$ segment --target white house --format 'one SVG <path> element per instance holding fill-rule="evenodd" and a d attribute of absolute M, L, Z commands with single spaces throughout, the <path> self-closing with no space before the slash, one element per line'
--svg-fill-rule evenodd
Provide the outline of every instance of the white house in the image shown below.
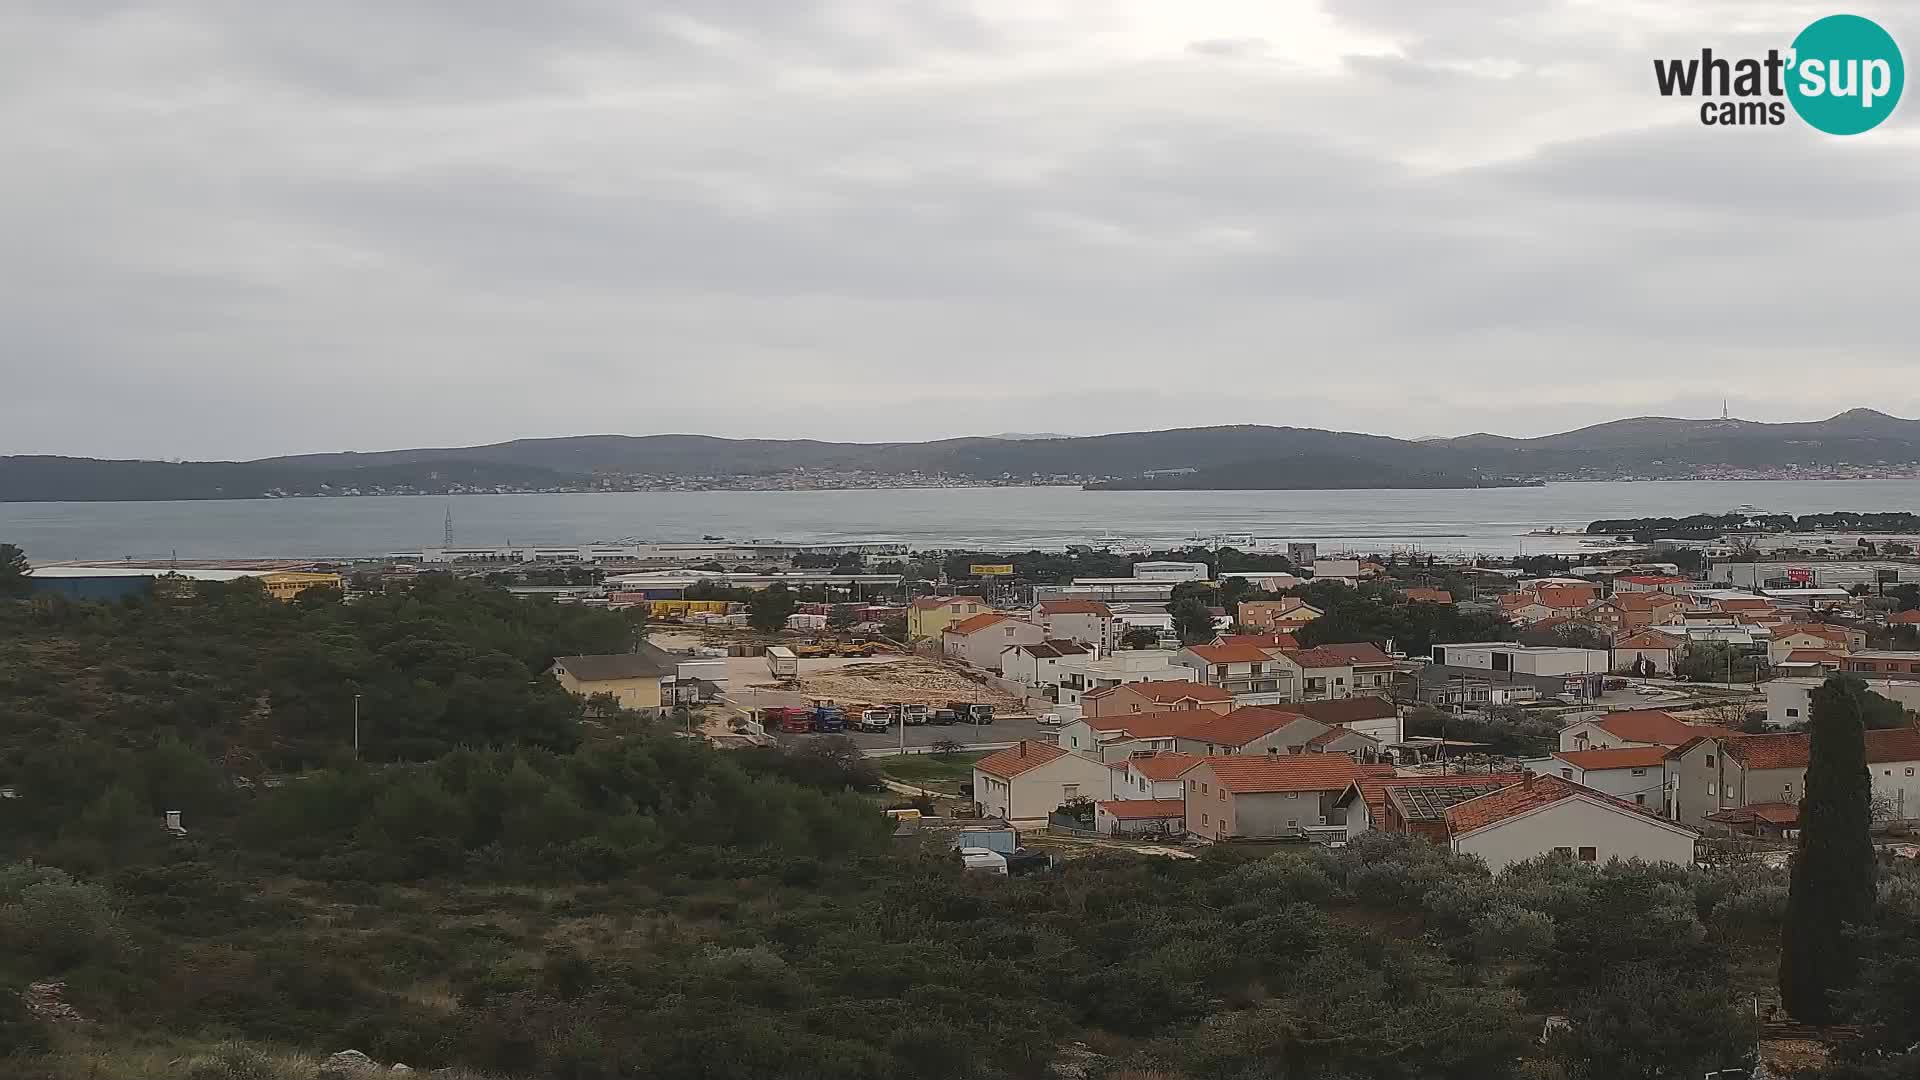
<path fill-rule="evenodd" d="M 1690 725 L 1661 710 L 1626 710 L 1606 714 L 1568 726 L 1561 731 L 1559 749 L 1565 751 L 1644 746 L 1678 747 L 1699 736 L 1725 734 L 1724 729 L 1700 725 Z"/>
<path fill-rule="evenodd" d="M 1660 810 L 1664 807 L 1665 763 L 1668 748 L 1656 745 L 1573 751 L 1558 751 L 1548 757 L 1522 761 L 1523 770 L 1534 775 L 1556 776 L 1640 806 Z"/>
<path fill-rule="evenodd" d="M 1768 721 L 1771 726 L 1783 728 L 1802 727 L 1810 716 L 1811 692 L 1825 682 L 1822 677 L 1786 677 L 1772 679 L 1761 685 L 1767 696 Z M 1909 711 L 1920 711 L 1920 680 L 1867 679 L 1867 686 L 1872 692 L 1896 702 Z"/>
<path fill-rule="evenodd" d="M 1135 755 L 1110 763 L 1110 797 L 1115 800 L 1137 800 L 1180 799 L 1185 794 L 1181 776 L 1203 760 L 1200 756 L 1174 752 Z"/>
<path fill-rule="evenodd" d="M 1313 580 L 1317 582 L 1331 580 L 1339 580 L 1351 585 L 1356 584 L 1361 573 L 1360 562 L 1356 559 L 1323 559 L 1317 558 L 1312 562 Z"/>
<path fill-rule="evenodd" d="M 1044 629 L 1047 639 L 1073 641 L 1090 647 L 1100 654 L 1111 652 L 1116 646 L 1126 627 L 1115 616 L 1111 608 L 1103 602 L 1081 599 L 1053 599 L 1037 602 L 1033 608 L 1030 620 Z"/>
<path fill-rule="evenodd" d="M 1036 644 L 1046 639 L 1044 631 L 1037 625 L 994 613 L 982 613 L 948 627 L 942 632 L 942 651 L 945 656 L 979 669 L 998 672 L 1002 651 L 1011 645 Z"/>
<path fill-rule="evenodd" d="M 1619 858 L 1692 865 L 1698 833 L 1561 777 L 1527 775 L 1521 782 L 1447 808 L 1446 815 L 1451 848 L 1458 854 L 1479 856 L 1495 874 L 1515 863 L 1550 854 L 1578 862 L 1603 863 Z"/>
<path fill-rule="evenodd" d="M 1002 818 L 1014 824 L 1043 822 L 1059 805 L 1078 798 L 1097 800 L 1107 794 L 1111 778 L 1107 765 L 1096 758 L 1067 751 L 1053 744 L 1023 740 L 1014 746 L 996 752 L 974 763 L 972 794 L 986 816 Z"/>
<path fill-rule="evenodd" d="M 1085 695 L 1104 689 L 1143 682 L 1172 681 L 1185 681 L 1193 674 L 1189 669 L 1172 661 L 1177 653 L 1173 650 L 1121 650 L 1097 659 L 1090 659 L 1069 668 L 1060 685 L 1060 704 L 1081 704 Z"/>
<path fill-rule="evenodd" d="M 1614 640 L 1612 669 L 1616 672 L 1627 673 L 1643 670 L 1643 665 L 1651 664 L 1651 675 L 1663 676 L 1672 674 L 1675 661 L 1684 651 L 1687 638 L 1649 627 Z"/>
<path fill-rule="evenodd" d="M 1038 643 L 1006 646 L 1001 653 L 999 670 L 1003 678 L 1030 687 L 1056 686 L 1071 673 L 1076 672 L 1080 663 L 1088 654 L 1088 649 L 1075 641 L 1050 639 Z"/>

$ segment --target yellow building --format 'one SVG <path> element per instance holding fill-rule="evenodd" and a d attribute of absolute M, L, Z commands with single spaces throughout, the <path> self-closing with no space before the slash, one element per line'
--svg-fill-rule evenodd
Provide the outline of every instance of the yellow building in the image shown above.
<path fill-rule="evenodd" d="M 972 617 L 992 610 L 981 596 L 959 595 L 947 597 L 933 596 L 916 598 L 907 610 L 907 635 L 909 640 L 930 639 L 938 640 L 949 626 Z"/>
<path fill-rule="evenodd" d="M 651 645 L 642 644 L 638 653 L 556 657 L 550 670 L 563 689 L 584 698 L 610 694 L 621 708 L 639 711 L 658 711 L 664 703 L 662 683 L 674 677 L 677 667 L 672 657 Z"/>
<path fill-rule="evenodd" d="M 280 601 L 289 601 L 309 589 L 322 587 L 343 590 L 344 584 L 342 575 L 333 573 L 280 571 L 263 574 L 260 579 L 267 593 Z"/>

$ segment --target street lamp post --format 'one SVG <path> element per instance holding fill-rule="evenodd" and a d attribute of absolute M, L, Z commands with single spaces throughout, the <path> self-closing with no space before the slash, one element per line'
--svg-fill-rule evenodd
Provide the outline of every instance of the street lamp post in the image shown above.
<path fill-rule="evenodd" d="M 353 751 L 353 756 L 356 761 L 360 758 L 361 743 L 360 734 L 360 706 L 361 696 L 358 692 L 353 697 L 353 725 L 352 729 Z"/>

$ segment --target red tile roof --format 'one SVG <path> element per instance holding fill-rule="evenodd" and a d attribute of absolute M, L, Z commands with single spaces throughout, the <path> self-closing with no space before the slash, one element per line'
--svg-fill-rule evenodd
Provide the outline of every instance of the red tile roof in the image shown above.
<path fill-rule="evenodd" d="M 1453 604 L 1453 598 L 1450 591 L 1440 589 L 1415 587 L 1403 590 L 1402 595 L 1410 602 L 1427 602 L 1445 604 Z"/>
<path fill-rule="evenodd" d="M 1726 754 L 1750 769 L 1806 768 L 1809 760 L 1810 734 L 1805 732 L 1751 735 L 1731 735 L 1724 737 L 1721 744 Z M 1920 761 L 1920 728 L 1906 727 L 1893 729 L 1871 730 L 1864 733 L 1867 762 L 1874 764 Z"/>
<path fill-rule="evenodd" d="M 1556 776 L 1530 776 L 1495 792 L 1456 804 L 1448 809 L 1446 814 L 1449 830 L 1457 835 L 1474 831 L 1531 811 L 1571 798 L 1583 796 L 1676 829 L 1680 828 L 1654 816 L 1646 810 L 1607 794 Z"/>
<path fill-rule="evenodd" d="M 1220 714 L 1206 710 L 1177 710 L 1110 716 L 1103 716 L 1083 718 L 1094 731 L 1120 731 L 1133 738 L 1161 738 L 1186 736 L 1198 726 L 1220 718 Z"/>
<path fill-rule="evenodd" d="M 1371 642 L 1345 643 L 1325 644 L 1307 651 L 1342 656 L 1345 662 L 1356 665 L 1369 665 L 1392 664 L 1393 658 Z"/>
<path fill-rule="evenodd" d="M 975 762 L 974 769 L 1002 778 L 1011 779 L 1067 755 L 1067 751 L 1053 743 L 1023 740 L 1016 745 L 997 751 Z"/>
<path fill-rule="evenodd" d="M 1289 633 L 1268 633 L 1266 634 L 1242 634 L 1222 635 L 1212 643 L 1216 646 L 1233 646 L 1248 645 L 1264 649 L 1298 649 L 1298 641 Z"/>
<path fill-rule="evenodd" d="M 1122 820 L 1147 820 L 1184 817 L 1185 803 L 1183 799 L 1149 799 L 1145 800 L 1125 800 L 1103 801 L 1097 804 L 1098 808 L 1114 818 Z"/>
<path fill-rule="evenodd" d="M 1225 715 L 1216 715 L 1209 721 L 1195 726 L 1187 737 L 1221 746 L 1243 746 L 1269 734 L 1297 723 L 1315 723 L 1296 713 L 1253 707 L 1237 709 Z"/>
<path fill-rule="evenodd" d="M 1263 662 L 1271 659 L 1261 648 L 1250 645 L 1197 645 L 1188 647 L 1188 651 L 1209 664 L 1221 664 Z"/>
<path fill-rule="evenodd" d="M 1342 791 L 1365 774 L 1344 753 L 1280 756 L 1257 755 L 1210 757 L 1206 762 L 1221 786 L 1236 794 L 1308 791 Z"/>
<path fill-rule="evenodd" d="M 1887 620 L 1888 624 L 1895 625 L 1920 624 L 1920 609 L 1898 612 L 1888 615 Z"/>
<path fill-rule="evenodd" d="M 949 634 L 968 635 L 1007 620 L 1007 616 L 989 612 L 972 616 L 945 628 L 944 633 Z"/>
<path fill-rule="evenodd" d="M 1608 748 L 1579 751 L 1558 751 L 1551 756 L 1583 770 L 1602 770 L 1624 768 L 1641 768 L 1662 766 L 1667 753 L 1667 747 L 1655 745 L 1640 747 Z"/>
<path fill-rule="evenodd" d="M 1333 727 L 1313 737 L 1305 745 L 1309 750 L 1321 750 L 1347 736 L 1353 736 L 1363 740 L 1367 744 L 1377 745 L 1377 741 L 1367 734 L 1340 727 Z"/>
<path fill-rule="evenodd" d="M 1200 755 L 1172 752 L 1161 752 L 1133 756 L 1116 763 L 1138 772 L 1149 781 L 1163 781 L 1175 779 L 1205 759 Z"/>
<path fill-rule="evenodd" d="M 1785 660 L 1786 663 L 1814 663 L 1839 665 L 1843 659 L 1842 654 L 1827 650 L 1804 648 L 1791 649 Z"/>
<path fill-rule="evenodd" d="M 1287 651 L 1285 655 L 1303 668 L 1325 668 L 1350 666 L 1354 662 L 1332 645 L 1312 648 Z"/>
<path fill-rule="evenodd" d="M 1733 612 L 1773 611 L 1773 604 L 1765 598 L 1753 597 L 1755 598 L 1728 598 L 1711 601 L 1719 610 Z"/>
<path fill-rule="evenodd" d="M 920 610 L 932 610 L 958 603 L 971 603 L 984 606 L 986 602 L 983 597 L 968 595 L 957 595 L 949 597 L 933 596 L 916 598 L 912 603 L 913 607 Z"/>
<path fill-rule="evenodd" d="M 1707 815 L 1705 820 L 1728 824 L 1748 824 L 1763 822 L 1782 827 L 1793 827 L 1799 824 L 1799 809 L 1796 804 L 1780 803 L 1751 803 L 1747 806 L 1726 809 Z"/>
<path fill-rule="evenodd" d="M 1222 688 L 1185 680 L 1148 680 L 1123 685 L 1155 703 L 1166 703 L 1189 699 L 1197 701 L 1231 701 L 1232 694 Z M 1110 687 L 1088 693 L 1086 697 L 1090 698 L 1113 692 L 1122 687 Z"/>
<path fill-rule="evenodd" d="M 1613 594 L 1608 600 L 1623 611 L 1650 611 L 1660 608 L 1682 605 L 1680 597 L 1671 594 L 1657 591 L 1627 591 Z"/>
<path fill-rule="evenodd" d="M 1727 733 L 1727 729 L 1698 725 L 1688 725 L 1662 710 L 1635 710 L 1609 713 L 1597 718 L 1593 722 L 1618 738 L 1631 742 L 1677 747 L 1696 737 Z"/>
<path fill-rule="evenodd" d="M 1268 707 L 1279 710 L 1298 713 L 1332 726 L 1342 726 L 1361 721 L 1390 718 L 1398 714 L 1394 702 L 1382 697 L 1363 695 L 1348 698 L 1286 704 Z"/>
<path fill-rule="evenodd" d="M 1630 575 L 1618 577 L 1616 581 L 1623 581 L 1643 585 L 1653 586 L 1673 584 L 1685 584 L 1690 580 L 1686 578 L 1666 575 Z"/>
<path fill-rule="evenodd" d="M 1849 637 L 1845 629 L 1827 624 L 1801 624 L 1789 623 L 1775 627 L 1774 640 L 1797 634 L 1817 637 L 1844 647 Z"/>
<path fill-rule="evenodd" d="M 1111 617 L 1112 613 L 1108 605 L 1100 602 L 1076 599 L 1042 600 L 1037 606 L 1042 615 L 1084 614 L 1097 615 L 1103 617 Z"/>

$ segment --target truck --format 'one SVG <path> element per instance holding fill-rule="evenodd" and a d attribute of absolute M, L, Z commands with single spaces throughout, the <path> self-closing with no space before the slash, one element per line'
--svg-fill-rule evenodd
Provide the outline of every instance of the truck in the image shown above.
<path fill-rule="evenodd" d="M 949 702 L 947 707 L 957 714 L 960 722 L 978 724 L 990 724 L 994 722 L 994 713 L 992 704 L 965 702 Z"/>
<path fill-rule="evenodd" d="M 901 715 L 903 723 L 909 726 L 922 726 L 928 723 L 930 708 L 927 703 L 914 703 L 901 706 Z"/>
<path fill-rule="evenodd" d="M 777 679 L 797 679 L 799 674 L 798 658 L 792 650 L 783 646 L 770 646 L 766 651 L 767 664 L 771 675 Z"/>
<path fill-rule="evenodd" d="M 831 705 L 822 705 L 815 708 L 812 715 L 812 730 L 816 733 L 840 733 L 845 731 L 847 725 L 845 715 L 839 707 Z"/>
<path fill-rule="evenodd" d="M 884 708 L 868 708 L 860 711 L 856 725 L 860 732 L 885 734 L 890 728 L 893 718 L 890 711 Z"/>
<path fill-rule="evenodd" d="M 771 707 L 762 710 L 761 718 L 764 727 L 786 733 L 810 733 L 813 729 L 813 710 L 804 708 L 784 707 Z"/>

